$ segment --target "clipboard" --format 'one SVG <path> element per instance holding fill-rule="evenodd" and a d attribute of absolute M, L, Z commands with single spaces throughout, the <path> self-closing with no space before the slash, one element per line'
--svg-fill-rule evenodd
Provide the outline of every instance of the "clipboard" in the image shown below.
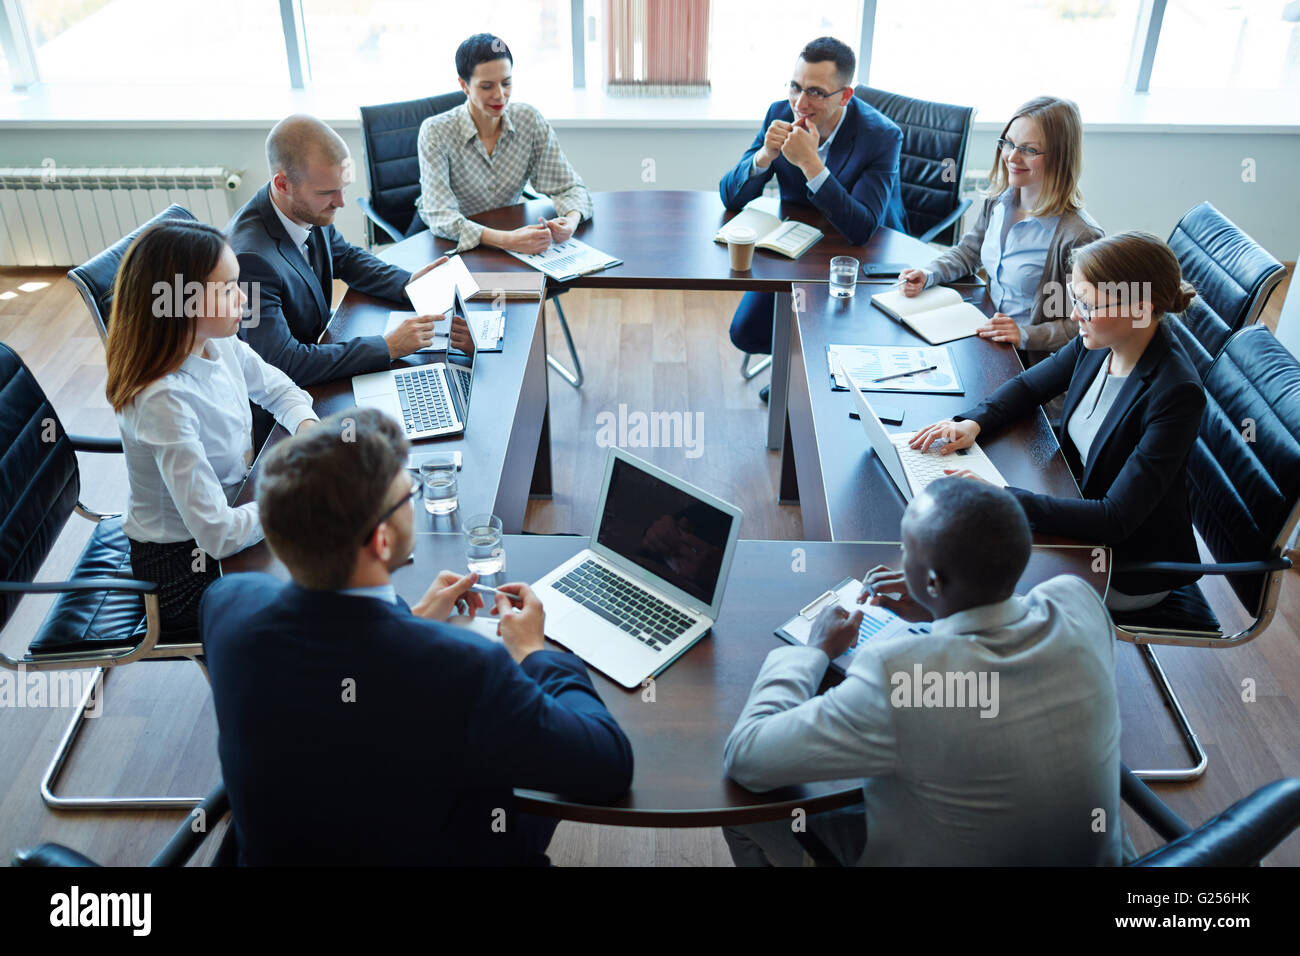
<path fill-rule="evenodd" d="M 830 666 L 840 674 L 845 673 L 858 649 L 869 640 L 885 640 L 905 634 L 928 634 L 931 626 L 927 623 L 913 623 L 884 608 L 854 603 L 863 586 L 860 579 L 849 577 L 823 592 L 803 607 L 797 614 L 774 631 L 777 636 L 793 645 L 807 645 L 815 619 L 825 608 L 838 603 L 851 612 L 856 609 L 863 610 L 863 618 L 857 638 L 845 653 L 832 660 Z"/>

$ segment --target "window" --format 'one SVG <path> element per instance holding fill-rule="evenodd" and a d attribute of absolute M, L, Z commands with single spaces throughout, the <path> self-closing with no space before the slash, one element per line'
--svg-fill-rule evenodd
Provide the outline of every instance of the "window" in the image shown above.
<path fill-rule="evenodd" d="M 539 88 L 561 84 L 566 88 L 572 85 L 570 4 L 559 0 L 496 0 L 492 2 L 431 4 L 425 0 L 303 0 L 303 17 L 314 86 L 355 88 L 357 103 L 386 102 L 439 94 L 458 89 L 454 55 L 461 42 L 477 32 L 493 33 L 505 41 L 514 56 L 514 92 L 523 102 L 531 102 Z"/>
<path fill-rule="evenodd" d="M 43 82 L 157 84 L 198 84 L 287 86 L 288 79 L 284 41 L 278 4 L 270 0 L 83 0 L 42 0 L 27 7 L 37 63 Z"/>
<path fill-rule="evenodd" d="M 1170 0 L 1165 11 L 1151 79 L 1151 89 L 1275 89 L 1300 87 L 1300 23 L 1283 21 L 1284 0 L 1244 0 L 1230 3 L 1181 0 Z"/>
<path fill-rule="evenodd" d="M 1056 95 L 1078 99 L 1082 92 L 1124 89 L 1137 23 L 1139 0 L 1027 0 L 1008 12 L 1009 4 L 970 4 L 964 0 L 878 0 L 869 85 L 921 98 L 980 107 L 978 119 L 996 122 L 1022 102 L 1039 95 Z"/>

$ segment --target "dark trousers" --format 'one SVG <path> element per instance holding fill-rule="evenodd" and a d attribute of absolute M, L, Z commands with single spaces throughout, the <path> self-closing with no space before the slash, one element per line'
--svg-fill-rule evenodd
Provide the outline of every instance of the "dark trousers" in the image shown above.
<path fill-rule="evenodd" d="M 772 330 L 775 295 L 771 293 L 751 292 L 745 293 L 734 315 L 730 328 L 730 337 L 733 344 L 743 352 L 754 354 L 770 354 L 772 350 Z"/>

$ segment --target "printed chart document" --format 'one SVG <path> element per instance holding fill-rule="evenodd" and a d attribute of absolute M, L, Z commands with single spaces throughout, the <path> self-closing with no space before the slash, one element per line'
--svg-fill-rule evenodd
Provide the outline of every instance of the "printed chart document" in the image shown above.
<path fill-rule="evenodd" d="M 862 391 L 946 394 L 964 394 L 963 384 L 950 351 L 946 346 L 891 346 L 831 344 L 827 346 L 828 367 L 833 378 L 833 390 L 848 390 L 849 386 L 844 371 L 856 382 Z M 905 374 L 918 369 L 930 369 L 913 375 Z"/>
<path fill-rule="evenodd" d="M 862 589 L 862 580 L 847 577 L 833 588 L 827 590 L 803 608 L 791 619 L 775 631 L 776 635 L 789 643 L 808 645 L 813 623 L 824 608 L 838 604 L 851 614 L 856 610 L 863 610 L 863 617 L 857 637 L 845 653 L 831 661 L 831 667 L 843 674 L 859 648 L 868 640 L 885 640 L 906 633 L 928 633 L 930 624 L 910 623 L 889 610 L 867 604 L 857 604 L 856 599 Z"/>
<path fill-rule="evenodd" d="M 563 281 L 622 264 L 622 260 L 604 253 L 576 239 L 571 238 L 562 243 L 553 244 L 545 252 L 538 254 L 523 254 L 506 250 L 510 255 L 559 281 Z"/>
<path fill-rule="evenodd" d="M 454 304 L 454 293 L 458 287 L 463 298 L 467 300 L 479 291 L 479 285 L 467 269 L 461 256 L 457 255 L 407 285 L 404 290 L 419 315 L 439 315 L 450 311 Z"/>
<path fill-rule="evenodd" d="M 884 312 L 911 329 L 932 345 L 976 335 L 978 328 L 988 323 L 989 319 L 977 307 L 965 301 L 957 290 L 942 286 L 935 286 L 908 299 L 899 289 L 872 295 L 872 302 Z"/>
<path fill-rule="evenodd" d="M 760 197 L 750 203 L 738 214 L 722 226 L 715 235 L 714 241 L 726 244 L 728 231 L 734 227 L 747 227 L 753 229 L 757 236 L 756 248 L 768 249 L 796 260 L 825 235 L 818 229 L 808 224 L 793 220 L 782 221 L 779 217 L 779 201 L 766 197 Z"/>

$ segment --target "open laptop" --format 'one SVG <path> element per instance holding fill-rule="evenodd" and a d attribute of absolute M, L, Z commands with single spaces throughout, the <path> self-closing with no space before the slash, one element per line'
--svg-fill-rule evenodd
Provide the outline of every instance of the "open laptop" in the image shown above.
<path fill-rule="evenodd" d="M 464 433 L 467 424 L 477 349 L 471 343 L 468 354 L 447 347 L 446 361 L 354 376 L 351 383 L 357 406 L 377 408 L 387 413 L 402 425 L 408 440 L 457 435 Z M 468 318 L 468 312 L 458 287 L 454 295 L 453 315 Z"/>
<path fill-rule="evenodd" d="M 945 469 L 967 469 L 1001 487 L 1006 487 L 1008 483 L 977 443 L 948 455 L 938 453 L 942 443 L 934 445 L 925 453 L 908 445 L 915 432 L 888 433 L 866 399 L 858 384 L 841 364 L 838 371 L 847 382 L 868 441 L 906 501 L 922 491 L 930 482 L 946 476 Z"/>
<path fill-rule="evenodd" d="M 609 450 L 595 527 L 588 547 L 532 585 L 546 609 L 545 634 L 621 685 L 633 689 L 660 672 L 709 631 L 719 613 L 741 523 L 741 510 L 616 447 Z"/>

